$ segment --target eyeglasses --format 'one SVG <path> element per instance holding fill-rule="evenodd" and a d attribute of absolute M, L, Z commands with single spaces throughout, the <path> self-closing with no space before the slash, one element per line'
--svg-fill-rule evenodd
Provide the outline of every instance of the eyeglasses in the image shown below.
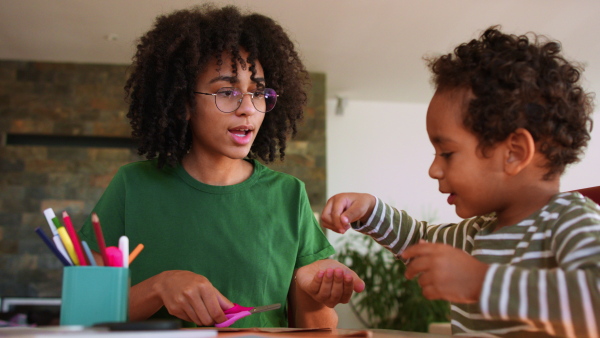
<path fill-rule="evenodd" d="M 240 89 L 233 87 L 223 87 L 216 92 L 218 93 L 207 93 L 194 91 L 195 94 L 212 95 L 215 99 L 215 104 L 220 111 L 226 113 L 230 113 L 238 109 L 242 102 L 244 95 L 251 95 L 251 100 L 257 111 L 265 113 L 271 111 L 275 106 L 278 96 L 274 89 L 266 88 L 253 92 L 243 93 Z"/>

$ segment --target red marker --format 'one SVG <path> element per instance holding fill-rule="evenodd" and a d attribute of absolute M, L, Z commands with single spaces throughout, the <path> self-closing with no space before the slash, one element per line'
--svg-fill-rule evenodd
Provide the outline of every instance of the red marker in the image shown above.
<path fill-rule="evenodd" d="M 86 261 L 82 246 L 81 245 L 79 237 L 75 231 L 70 218 L 67 212 L 63 211 L 62 215 L 66 230 L 73 244 L 75 252 L 79 261 L 79 265 L 84 266 L 88 265 Z"/>
<path fill-rule="evenodd" d="M 109 260 L 106 251 L 106 246 L 103 235 L 99 219 L 96 213 L 93 213 L 91 217 L 94 229 L 95 234 L 101 255 L 105 266 L 108 266 Z"/>

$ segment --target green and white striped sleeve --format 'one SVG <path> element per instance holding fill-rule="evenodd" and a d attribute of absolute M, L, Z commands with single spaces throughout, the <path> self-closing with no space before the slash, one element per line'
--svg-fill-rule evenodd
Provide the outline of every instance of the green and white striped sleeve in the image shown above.
<path fill-rule="evenodd" d="M 459 223 L 449 223 L 445 224 L 431 225 L 424 221 L 419 221 L 411 217 L 404 210 L 400 211 L 384 203 L 378 198 L 376 198 L 376 204 L 370 218 L 364 224 L 359 221 L 352 223 L 353 229 L 371 237 L 379 244 L 391 252 L 397 257 L 409 246 L 418 243 L 421 239 L 431 242 L 448 244 L 466 251 L 470 252 L 474 242 L 473 237 L 478 230 L 490 219 L 486 217 L 479 217 L 463 221 Z"/>

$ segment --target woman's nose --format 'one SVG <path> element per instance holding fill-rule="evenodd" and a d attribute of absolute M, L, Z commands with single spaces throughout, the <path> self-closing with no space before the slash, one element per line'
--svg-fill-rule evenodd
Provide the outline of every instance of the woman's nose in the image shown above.
<path fill-rule="evenodd" d="M 250 93 L 246 93 L 244 94 L 243 94 L 241 99 L 240 105 L 236 111 L 234 112 L 238 115 L 248 115 L 256 113 L 257 111 L 252 101 L 252 94 Z"/>

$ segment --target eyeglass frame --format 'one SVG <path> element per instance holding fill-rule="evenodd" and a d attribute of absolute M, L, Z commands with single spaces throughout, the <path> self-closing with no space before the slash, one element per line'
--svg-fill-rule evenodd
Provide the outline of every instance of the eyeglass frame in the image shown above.
<path fill-rule="evenodd" d="M 259 110 L 254 103 L 253 99 L 256 92 L 253 92 L 241 93 L 242 97 L 240 98 L 238 102 L 238 106 L 233 110 L 227 112 L 222 110 L 218 105 L 216 101 L 217 99 L 218 92 L 222 90 L 224 88 L 230 88 L 237 89 L 241 92 L 242 91 L 238 89 L 240 88 L 232 87 L 222 87 L 217 90 L 217 93 L 208 93 L 196 91 L 192 92 L 195 94 L 212 95 L 215 99 L 215 105 L 219 111 L 220 111 L 227 114 L 235 112 L 241 105 L 243 100 L 243 96 L 246 95 L 251 95 L 251 101 L 253 106 L 258 112 L 265 113 L 272 111 L 275 107 L 275 105 L 269 110 L 264 112 Z M 275 97 L 279 97 L 279 94 L 272 88 L 264 88 L 263 90 L 267 89 L 271 89 L 275 93 Z"/>

